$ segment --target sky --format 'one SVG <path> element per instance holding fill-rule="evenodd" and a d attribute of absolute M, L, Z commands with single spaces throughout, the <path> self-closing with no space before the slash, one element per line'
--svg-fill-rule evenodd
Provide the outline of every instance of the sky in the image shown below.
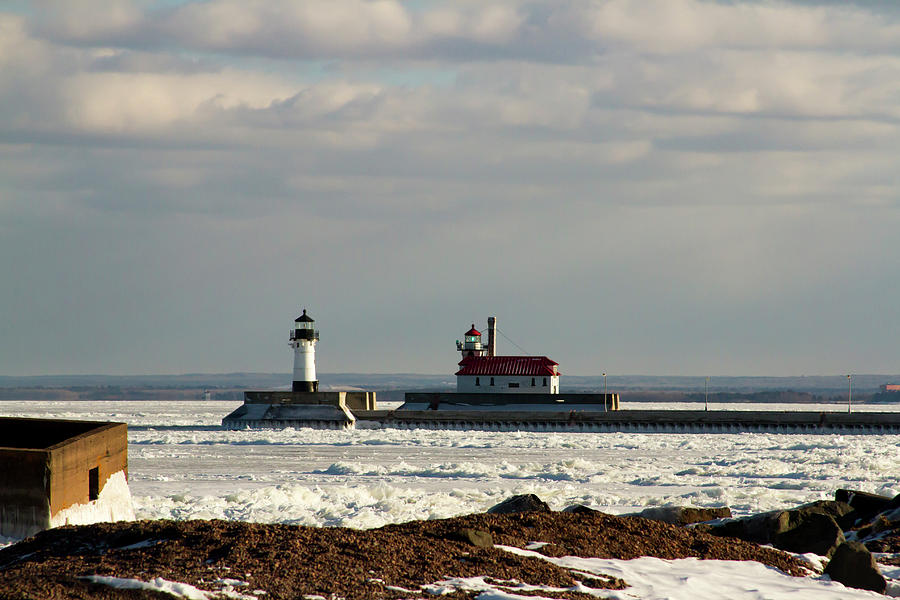
<path fill-rule="evenodd" d="M 286 340 L 294 318 L 306 307 L 320 329 L 319 372 L 454 373 L 456 340 L 472 325 L 498 318 L 500 353 L 548 355 L 564 374 L 779 375 L 900 372 L 900 2 L 646 0 L 508 1 L 210 0 L 203 2 L 114 0 L 42 1 L 0 5 L 0 375 L 289 372 L 293 359 Z"/>

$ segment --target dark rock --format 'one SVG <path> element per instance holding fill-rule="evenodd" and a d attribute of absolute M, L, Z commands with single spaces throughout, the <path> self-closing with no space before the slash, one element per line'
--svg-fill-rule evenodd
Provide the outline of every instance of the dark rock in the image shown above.
<path fill-rule="evenodd" d="M 490 514 L 506 514 L 530 512 L 552 512 L 548 505 L 537 496 L 533 494 L 525 494 L 513 496 L 494 506 L 486 512 Z"/>
<path fill-rule="evenodd" d="M 889 502 L 885 510 L 891 510 L 895 509 L 900 508 L 900 494 L 898 494 Z"/>
<path fill-rule="evenodd" d="M 832 558 L 825 569 L 824 573 L 830 576 L 832 580 L 837 581 L 849 587 L 874 591 L 878 593 L 884 593 L 886 589 L 886 580 L 881 574 L 871 553 L 861 544 L 854 542 L 845 542 L 836 549 Z"/>
<path fill-rule="evenodd" d="M 837 535 L 841 529 L 829 512 L 844 510 L 835 506 L 820 506 L 815 504 L 788 511 L 773 511 L 711 525 L 706 531 L 714 535 L 725 537 L 733 537 L 760 544 L 777 544 L 776 540 L 795 529 L 801 528 L 795 535 L 784 537 L 782 543 L 795 547 L 802 544 L 808 547 L 802 550 L 793 550 L 800 552 L 810 552 L 821 550 L 823 555 L 827 555 L 827 550 L 833 550 L 834 545 L 843 541 L 843 534 Z M 817 535 L 816 530 L 821 527 L 820 541 L 815 543 L 811 542 Z"/>
<path fill-rule="evenodd" d="M 867 520 L 873 516 L 887 509 L 894 499 L 894 498 L 866 492 L 852 490 L 840 489 L 835 492 L 835 500 L 839 502 L 844 502 L 850 505 L 856 512 L 859 519 Z"/>
<path fill-rule="evenodd" d="M 836 521 L 843 531 L 849 530 L 854 524 L 857 518 L 854 508 L 845 502 L 824 500 L 820 500 L 800 506 L 797 510 L 807 510 L 829 515 Z"/>
<path fill-rule="evenodd" d="M 588 507 L 584 505 L 579 504 L 577 505 L 572 505 L 564 508 L 562 512 L 578 514 L 591 514 L 600 513 L 602 512 Z"/>
<path fill-rule="evenodd" d="M 734 520 L 726 521 L 720 524 L 712 525 L 708 532 L 714 535 L 724 537 L 733 537 L 760 544 L 770 544 L 776 536 L 791 529 L 791 521 L 788 511 L 772 511 Z"/>
<path fill-rule="evenodd" d="M 731 518 L 732 514 L 728 507 L 708 508 L 682 507 L 676 506 L 668 506 L 664 507 L 647 508 L 635 516 L 677 525 L 685 525 L 726 518 Z"/>
<path fill-rule="evenodd" d="M 786 531 L 775 535 L 773 541 L 776 548 L 798 553 L 814 553 L 821 556 L 831 556 L 839 545 L 846 541 L 839 525 L 830 515 L 817 512 L 805 512 L 800 509 L 795 511 L 789 511 L 789 521 L 792 527 Z"/>
<path fill-rule="evenodd" d="M 451 534 L 451 535 L 447 538 L 465 542 L 478 547 L 489 548 L 493 547 L 493 540 L 491 534 L 486 531 L 467 528 L 463 528 Z"/>

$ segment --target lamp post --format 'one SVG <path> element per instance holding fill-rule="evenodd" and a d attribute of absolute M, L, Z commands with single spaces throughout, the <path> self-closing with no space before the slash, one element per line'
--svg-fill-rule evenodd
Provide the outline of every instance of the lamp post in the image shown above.
<path fill-rule="evenodd" d="M 602 375 L 604 379 L 604 405 L 605 411 L 608 411 L 608 404 L 607 379 L 607 374 L 604 372 Z"/>
<path fill-rule="evenodd" d="M 847 374 L 848 384 L 848 414 L 852 413 L 851 412 L 852 402 L 852 378 L 851 374 Z"/>
<path fill-rule="evenodd" d="M 705 411 L 708 411 L 708 388 L 710 377 L 706 375 L 705 382 Z"/>

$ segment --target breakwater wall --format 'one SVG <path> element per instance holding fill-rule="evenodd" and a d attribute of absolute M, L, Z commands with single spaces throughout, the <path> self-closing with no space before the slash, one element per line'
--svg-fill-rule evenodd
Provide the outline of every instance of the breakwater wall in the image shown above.
<path fill-rule="evenodd" d="M 434 410 L 354 411 L 357 428 L 377 427 L 502 431 L 539 431 L 683 433 L 726 433 L 759 432 L 813 434 L 900 434 L 900 413 L 880 412 L 841 413 L 835 412 L 644 410 L 590 411 L 575 410 L 553 411 L 492 410 L 486 407 L 476 410 L 445 410 Z"/>

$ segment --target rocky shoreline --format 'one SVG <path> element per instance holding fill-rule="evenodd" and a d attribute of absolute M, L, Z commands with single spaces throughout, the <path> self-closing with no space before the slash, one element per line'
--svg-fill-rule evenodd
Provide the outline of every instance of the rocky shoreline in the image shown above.
<path fill-rule="evenodd" d="M 632 584 L 614 576 L 587 576 L 526 553 L 508 551 L 527 548 L 546 557 L 576 556 L 627 560 L 645 556 L 672 559 L 690 558 L 759 562 L 793 576 L 809 575 L 812 566 L 794 554 L 811 552 L 830 559 L 825 572 L 846 585 L 885 593 L 886 583 L 871 552 L 894 553 L 894 557 L 878 555 L 883 564 L 896 564 L 900 543 L 900 499 L 839 490 L 836 499 L 734 520 L 727 509 L 664 507 L 629 516 L 612 516 L 580 505 L 555 513 L 535 496 L 514 496 L 485 513 L 440 520 L 410 522 L 365 530 L 222 521 L 146 521 L 98 524 L 49 530 L 0 551 L 0 599 L 173 598 L 172 590 L 128 589 L 120 582 L 179 582 L 186 598 L 280 599 L 285 598 L 386 598 L 431 597 L 428 587 L 448 578 L 478 577 L 519 586 L 518 595 L 534 595 L 520 590 L 533 586 L 553 586 L 553 598 L 589 598 L 586 589 L 624 589 Z M 447 597 L 475 597 L 471 592 L 443 590 Z"/>

